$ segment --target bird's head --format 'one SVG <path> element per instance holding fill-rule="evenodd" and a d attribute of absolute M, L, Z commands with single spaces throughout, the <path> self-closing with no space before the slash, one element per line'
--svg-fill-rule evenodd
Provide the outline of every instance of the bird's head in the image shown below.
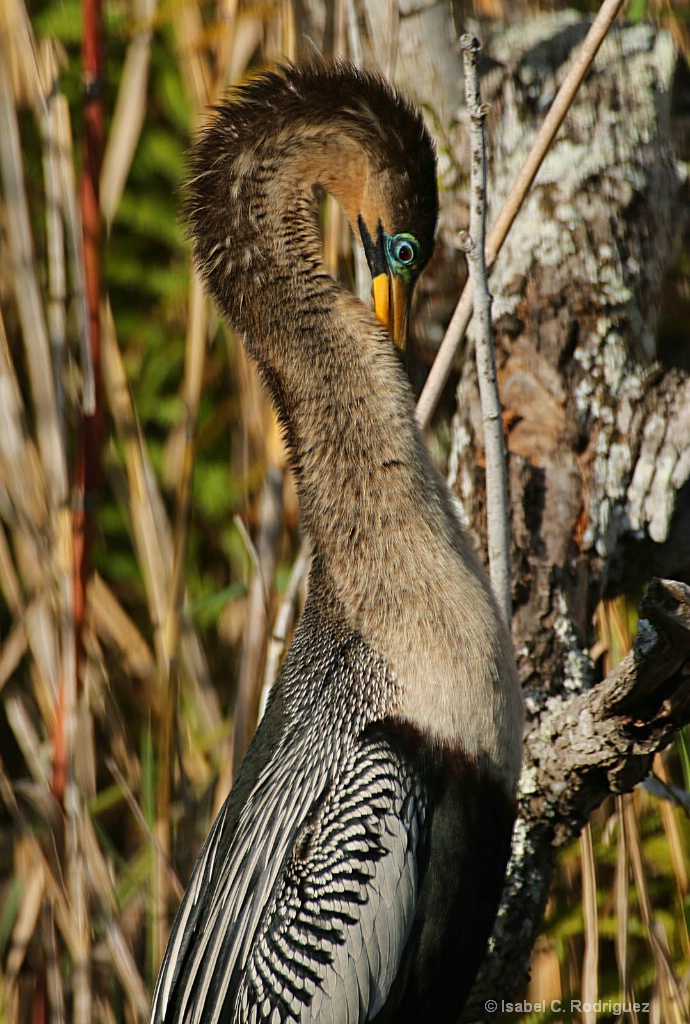
<path fill-rule="evenodd" d="M 291 65 L 255 76 L 221 103 L 191 151 L 187 211 L 197 259 L 210 288 L 233 324 L 242 326 L 249 306 L 236 297 L 247 295 L 247 284 L 271 279 L 268 262 L 281 263 L 281 277 L 299 265 L 298 246 L 312 268 L 319 243 L 318 232 L 311 233 L 316 205 L 313 198 L 322 190 L 333 195 L 343 209 L 355 234 L 361 238 L 372 276 L 376 311 L 398 347 L 405 348 L 410 301 L 415 281 L 432 254 L 438 209 L 435 148 L 419 112 L 378 74 L 363 71 L 344 62 Z M 252 275 L 249 282 L 239 280 L 244 271 Z"/>
<path fill-rule="evenodd" d="M 428 260 L 430 254 L 424 251 L 416 235 L 408 231 L 389 234 L 379 217 L 373 238 L 363 217 L 359 215 L 358 226 L 372 278 L 372 291 L 376 313 L 387 328 L 397 348 L 404 351 L 407 345 L 409 311 L 414 285 L 419 274 Z"/>
<path fill-rule="evenodd" d="M 406 348 L 409 308 L 415 282 L 432 255 L 438 211 L 435 147 L 418 110 L 379 75 L 337 62 L 333 65 L 283 68 L 286 82 L 301 97 L 305 119 L 313 129 L 312 145 L 305 144 L 304 178 L 315 180 L 336 198 L 345 211 L 353 231 L 361 238 L 372 278 L 375 309 L 398 348 Z"/>
<path fill-rule="evenodd" d="M 353 230 L 361 239 L 370 271 L 375 309 L 399 350 L 406 348 L 410 303 L 416 280 L 432 256 L 438 211 L 435 147 L 419 112 L 380 76 L 354 71 L 346 81 L 359 91 L 356 96 L 342 98 L 343 78 L 340 79 L 339 114 L 349 125 L 349 137 L 360 141 L 365 158 L 352 161 L 350 177 L 342 176 L 333 189 L 345 210 Z"/>

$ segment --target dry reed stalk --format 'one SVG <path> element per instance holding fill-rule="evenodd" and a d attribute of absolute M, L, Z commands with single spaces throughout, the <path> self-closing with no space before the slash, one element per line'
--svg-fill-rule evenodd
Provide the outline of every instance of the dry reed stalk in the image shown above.
<path fill-rule="evenodd" d="M 614 905 L 616 913 L 616 930 L 615 947 L 620 989 L 625 1001 L 633 1005 L 629 1013 L 631 1024 L 639 1024 L 637 1012 L 634 1008 L 635 997 L 630 978 L 630 971 L 628 937 L 629 909 L 629 857 L 625 824 L 625 801 L 632 799 L 630 794 L 616 797 L 616 815 L 618 827 L 618 836 L 617 855 L 614 882 Z"/>
<path fill-rule="evenodd" d="M 354 264 L 355 293 L 361 301 L 371 307 L 373 306 L 371 291 L 371 277 L 363 246 L 355 244 L 352 248 Z M 345 0 L 347 7 L 347 35 L 349 56 L 353 63 L 359 67 L 363 65 L 363 48 L 358 15 L 355 6 L 355 0 Z M 381 49 L 385 46 L 387 55 L 382 64 L 385 75 L 391 79 L 397 52 L 397 35 L 391 22 L 391 30 L 387 37 L 381 41 Z M 395 4 L 390 4 L 391 19 L 397 18 L 397 8 Z"/>
<path fill-rule="evenodd" d="M 0 481 L 5 489 L 9 505 L 3 512 L 12 530 L 17 568 L 7 546 L 5 560 L 8 576 L 2 580 L 3 591 L 10 607 L 16 614 L 21 612 L 24 588 L 39 590 L 42 577 L 40 570 L 43 559 L 49 555 L 50 526 L 44 477 L 39 453 L 28 431 L 27 417 L 15 367 L 9 348 L 3 320 L 0 313 Z M 21 561 L 16 547 L 22 537 L 23 551 Z"/>
<path fill-rule="evenodd" d="M 64 257 L 65 244 L 62 211 L 64 205 L 60 159 L 60 143 L 56 109 L 60 96 L 58 85 L 58 62 L 55 44 L 44 42 L 40 46 L 39 59 L 41 86 L 41 101 L 38 105 L 43 139 L 43 164 L 46 205 L 46 246 L 48 270 L 48 301 L 47 312 L 60 430 L 64 445 L 65 432 L 64 413 L 64 400 L 62 392 L 62 375 L 65 359 L 67 324 L 66 304 L 67 298 L 67 278 Z"/>
<path fill-rule="evenodd" d="M 148 1015 L 149 999 L 147 991 L 136 965 L 129 945 L 125 939 L 119 919 L 119 907 L 109 867 L 103 855 L 90 819 L 84 816 L 79 822 L 78 844 L 88 870 L 89 885 L 95 899 L 100 908 L 105 931 L 105 942 L 111 956 L 112 968 L 130 1002 L 136 1021 L 144 1021 Z"/>
<path fill-rule="evenodd" d="M 23 594 L 8 542 L 7 534 L 0 519 L 0 591 L 14 619 L 21 617 L 23 610 Z M 0 411 L 7 407 L 5 399 L 5 368 L 3 355 L 7 353 L 5 331 L 0 311 Z M 5 465 L 3 445 L 0 440 L 0 483 L 4 484 L 2 473 Z M 6 434 L 1 420 L 0 423 L 0 439 L 6 439 Z"/>
<path fill-rule="evenodd" d="M 65 878 L 77 942 L 72 952 L 72 1017 L 74 1024 L 91 1024 L 92 1008 L 91 970 L 92 966 L 91 929 L 89 901 L 83 852 L 79 839 L 80 813 L 81 807 L 74 798 L 71 785 L 65 792 L 65 809 L 67 817 L 65 835 Z"/>
<path fill-rule="evenodd" d="M 72 166 L 73 160 L 67 103 L 59 87 L 57 50 L 55 44 L 45 42 L 38 51 L 36 115 L 41 124 L 44 176 L 46 184 L 46 217 L 49 291 L 48 309 L 54 384 L 62 450 L 67 463 L 69 446 L 66 431 L 65 397 L 61 382 L 66 363 L 66 331 L 67 271 L 65 263 L 67 209 L 69 204 L 66 194 L 70 181 L 64 165 Z M 73 522 L 67 505 L 55 509 L 53 525 L 56 533 L 55 562 L 55 586 L 58 600 L 57 623 L 60 646 L 60 690 L 54 736 L 53 790 L 60 801 L 69 778 L 77 711 L 77 646 L 73 570 Z M 75 807 L 80 798 L 77 794 L 74 799 Z"/>
<path fill-rule="evenodd" d="M 205 44 L 206 33 L 203 23 L 200 7 L 192 3 L 176 5 L 173 11 L 173 26 L 177 51 L 180 61 L 180 69 L 188 96 L 193 97 L 194 109 L 201 110 L 211 102 L 213 94 L 213 71 L 205 57 Z"/>
<path fill-rule="evenodd" d="M 241 400 L 244 411 L 250 409 L 255 425 L 255 437 L 260 438 L 258 446 L 266 463 L 265 477 L 258 500 L 256 543 L 245 542 L 249 551 L 254 553 L 252 560 L 254 569 L 248 593 L 246 619 L 234 709 L 233 744 L 233 775 L 237 771 L 256 726 L 259 710 L 262 682 L 270 633 L 270 613 L 273 591 L 273 582 L 283 531 L 284 508 L 283 503 L 283 467 L 285 459 L 282 443 L 278 439 L 274 414 L 261 391 L 253 367 L 245 374 Z M 280 12 L 272 43 L 283 57 L 295 57 L 294 25 L 287 11 L 287 22 L 280 18 Z M 333 252 L 334 223 L 329 220 L 326 230 L 325 250 Z M 266 54 L 270 55 L 271 41 L 267 39 Z M 240 363 L 245 364 L 244 354 Z"/>
<path fill-rule="evenodd" d="M 47 494 L 50 509 L 65 504 L 68 492 L 65 454 L 62 449 L 48 332 L 35 269 L 36 265 L 23 172 L 21 143 L 7 58 L 7 48 L 25 40 L 24 34 L 11 41 L 3 33 L 0 37 L 0 167 L 7 219 L 7 240 L 13 271 L 13 290 L 24 337 L 27 341 L 26 355 L 41 463 L 46 474 Z M 34 52 L 29 39 L 27 47 L 19 56 L 29 70 L 35 67 Z"/>
<path fill-rule="evenodd" d="M 173 538 L 173 560 L 162 639 L 164 680 L 162 684 L 164 707 L 159 729 L 156 818 L 155 876 L 154 889 L 156 896 L 159 952 L 162 956 L 168 928 L 164 909 L 168 902 L 168 872 L 162 858 L 168 863 L 171 848 L 170 805 L 172 791 L 177 707 L 180 681 L 178 656 L 184 585 L 184 566 L 191 502 L 196 430 L 203 377 L 208 320 L 207 303 L 199 277 L 193 272 L 190 281 L 188 326 L 185 350 L 185 366 L 182 390 L 184 408 L 183 451 L 175 498 L 176 511 Z"/>
<path fill-rule="evenodd" d="M 625 801 L 623 818 L 630 864 L 637 893 L 637 899 L 656 973 L 655 986 L 655 994 L 659 1001 L 664 1024 L 688 1024 L 689 1019 L 669 951 L 667 936 L 662 924 L 655 918 L 652 906 L 644 861 L 634 800 Z"/>
<path fill-rule="evenodd" d="M 149 826 L 134 795 L 125 778 L 114 760 L 109 758 L 106 764 L 116 780 L 129 807 L 143 834 L 152 847 L 156 848 L 157 838 Z M 177 899 L 181 900 L 185 890 L 178 877 L 170 860 L 166 858 L 165 863 L 165 869 L 167 873 L 170 887 Z M 165 853 L 159 846 L 156 851 L 164 859 Z"/>
<path fill-rule="evenodd" d="M 96 510 L 100 501 L 102 482 L 102 452 L 105 426 L 102 387 L 101 360 L 101 302 L 102 292 L 101 269 L 102 224 L 100 210 L 99 189 L 105 134 L 103 35 L 101 0 L 82 0 L 83 23 L 81 47 L 84 89 L 83 118 L 83 171 L 80 184 L 80 203 L 83 231 L 83 251 L 85 290 L 88 312 L 90 353 L 93 372 L 94 400 L 92 408 L 83 407 L 74 472 L 73 540 L 74 584 L 73 621 L 80 652 L 83 646 L 83 631 L 87 584 L 92 572 L 92 553 Z"/>
<path fill-rule="evenodd" d="M 598 989 L 598 947 L 599 941 L 597 895 L 597 882 L 591 826 L 588 822 L 580 835 L 581 877 L 585 948 L 582 969 L 582 1001 L 590 1007 L 583 1011 L 583 1024 L 595 1024 L 597 1015 L 592 1008 L 597 1001 Z"/>
<path fill-rule="evenodd" d="M 298 595 L 304 584 L 311 554 L 310 542 L 305 538 L 302 542 L 296 559 L 293 565 L 285 592 L 276 616 L 266 656 L 263 685 L 259 702 L 259 720 L 263 715 L 269 693 L 277 677 L 281 660 L 287 644 L 288 638 L 294 619 Z"/>
<path fill-rule="evenodd" d="M 139 680 L 145 685 L 145 707 L 150 709 L 155 698 L 155 662 L 150 649 L 139 630 L 101 576 L 97 572 L 91 580 L 88 601 L 92 626 L 96 635 L 106 645 L 115 648 L 123 662 L 126 673 L 131 677 Z"/>
<path fill-rule="evenodd" d="M 563 991 L 560 963 L 557 954 L 547 936 L 543 932 L 535 942 L 530 963 L 530 976 L 526 991 L 526 999 L 532 1003 L 544 1001 L 550 1005 L 555 1001 L 562 999 Z M 545 918 L 549 917 L 549 908 L 547 907 Z"/>
<path fill-rule="evenodd" d="M 12 693 L 5 698 L 5 713 L 14 738 L 24 757 L 32 782 L 28 794 L 39 807 L 43 808 L 49 804 L 49 798 L 51 779 L 50 767 L 46 754 L 46 750 L 33 715 L 20 694 Z"/>
<path fill-rule="evenodd" d="M 64 983 L 60 966 L 54 915 L 52 908 L 48 902 L 44 901 L 42 909 L 42 915 L 41 930 L 46 972 L 46 992 L 49 1024 L 66 1024 L 67 1019 Z"/>
<path fill-rule="evenodd" d="M 615 811 L 618 828 L 617 858 L 614 879 L 614 905 L 616 912 L 616 927 L 615 948 L 620 990 L 625 1001 L 632 1005 L 628 1013 L 631 1024 L 638 1024 L 638 1015 L 634 1005 L 635 995 L 631 981 L 628 934 L 629 930 L 629 868 L 630 860 L 629 839 L 625 824 L 626 802 L 633 799 L 630 794 L 615 797 Z M 605 602 L 600 605 L 595 616 L 604 658 L 604 672 L 607 676 L 631 648 L 631 641 L 624 612 L 626 604 Z"/>
<path fill-rule="evenodd" d="M 242 655 L 239 672 L 234 713 L 233 744 L 233 773 L 236 774 L 255 728 L 258 716 L 266 648 L 270 633 L 270 613 L 273 582 L 283 530 L 283 476 L 280 470 L 269 464 L 259 500 L 257 541 L 255 546 L 247 534 L 244 540 L 252 556 L 254 570 L 247 600 L 247 626 L 244 633 Z"/>
<path fill-rule="evenodd" d="M 4 330 L 4 325 L 0 317 L 0 471 L 9 505 L 4 511 L 11 526 L 16 571 L 3 531 L 1 549 L 4 564 L 3 588 L 9 599 L 9 605 L 25 632 L 27 644 L 32 656 L 31 669 L 34 696 L 49 731 L 57 724 L 62 677 L 60 671 L 60 637 L 53 604 L 52 580 L 59 576 L 59 553 L 48 508 L 44 474 L 39 454 L 29 434 L 21 393 Z M 36 731 L 26 718 L 23 707 L 10 700 L 10 719 L 18 733 L 18 741 L 28 753 L 35 778 L 39 769 L 36 754 L 40 746 L 37 736 L 27 739 L 27 730 Z"/>
<path fill-rule="evenodd" d="M 144 126 L 147 108 L 147 90 L 154 23 L 157 7 L 157 0 L 135 0 L 133 12 L 135 30 L 128 45 L 120 78 L 115 106 L 105 146 L 100 181 L 100 206 L 102 217 L 109 231 L 124 190 L 134 155 Z"/>
<path fill-rule="evenodd" d="M 215 26 L 215 59 L 216 71 L 214 88 L 220 93 L 232 80 L 231 71 L 232 54 L 235 48 L 239 17 L 238 16 L 239 0 L 220 0 L 218 7 L 218 16 Z M 249 57 L 241 66 L 242 70 L 246 67 Z"/>
<path fill-rule="evenodd" d="M 615 947 L 620 989 L 624 999 L 632 1005 L 628 1013 L 631 1024 L 638 1024 L 638 1014 L 634 1007 L 635 995 L 631 981 L 628 934 L 629 926 L 629 871 L 630 859 L 629 836 L 625 826 L 626 802 L 633 799 L 630 794 L 616 797 L 616 816 L 618 827 L 617 859 L 614 880 L 614 905 L 616 909 L 616 930 Z M 595 617 L 599 632 L 604 658 L 604 672 L 606 676 L 620 662 L 630 648 L 632 642 L 627 625 L 625 602 L 603 602 L 597 610 Z"/>
<path fill-rule="evenodd" d="M 0 691 L 16 670 L 27 650 L 27 636 L 24 624 L 20 621 L 15 621 L 11 627 L 0 648 Z"/>
<path fill-rule="evenodd" d="M 57 149 L 55 156 L 56 174 L 61 191 L 63 227 L 73 301 L 72 306 L 77 336 L 80 344 L 80 359 L 82 379 L 82 404 L 84 412 L 90 415 L 95 411 L 96 393 L 91 343 L 91 326 L 85 275 L 84 238 L 77 184 L 75 174 L 75 159 L 69 107 L 67 100 L 60 88 L 57 76 L 58 57 L 55 51 L 51 58 L 56 66 L 53 81 L 45 86 L 50 98 L 51 122 Z"/>
<path fill-rule="evenodd" d="M 59 865 L 49 861 L 34 834 L 31 825 L 19 807 L 11 782 L 0 760 L 0 797 L 12 819 L 15 828 L 17 844 L 26 844 L 34 865 L 31 872 L 42 870 L 46 891 L 46 896 L 53 909 L 57 926 L 70 956 L 74 957 L 74 952 L 78 947 L 78 938 L 73 919 L 70 905 L 65 892 L 63 881 L 59 874 Z M 53 857 L 57 856 L 57 851 L 52 849 Z"/>
<path fill-rule="evenodd" d="M 5 982 L 7 986 L 7 1001 L 9 1006 L 17 1004 L 17 982 L 30 943 L 36 930 L 42 908 L 45 890 L 45 878 L 42 864 L 36 858 L 30 843 L 18 841 L 15 845 L 15 875 L 23 880 L 23 897 L 11 933 L 10 946 L 5 967 Z"/>
<path fill-rule="evenodd" d="M 123 449 L 125 467 L 127 475 L 132 531 L 139 562 L 142 570 L 150 618 L 154 628 L 154 643 L 158 665 L 164 664 L 164 648 L 161 631 L 165 619 L 169 568 L 172 562 L 172 548 L 169 526 L 136 416 L 122 359 L 116 338 L 114 322 L 110 308 L 107 309 L 103 340 L 102 363 L 107 402 Z"/>
<path fill-rule="evenodd" d="M 184 411 L 183 434 L 184 439 L 182 459 L 179 467 L 175 501 L 176 512 L 173 539 L 173 568 L 168 600 L 164 645 L 167 657 L 167 668 L 169 673 L 172 659 L 176 656 L 179 641 L 181 608 L 184 582 L 184 563 L 191 506 L 193 472 L 195 452 L 195 439 L 203 380 L 208 326 L 208 306 L 202 284 L 196 272 L 192 272 L 190 280 L 188 324 L 185 351 L 185 364 L 182 391 Z"/>
<path fill-rule="evenodd" d="M 129 511 L 136 552 L 142 571 L 150 618 L 154 629 L 154 644 L 159 675 L 165 662 L 165 648 L 162 632 L 166 618 L 173 553 L 171 530 L 162 498 L 135 412 L 120 351 L 117 342 L 112 312 L 107 308 L 103 341 L 103 373 L 108 404 L 123 451 L 128 484 Z M 185 679 L 195 697 L 196 709 L 203 728 L 211 732 L 221 716 L 216 694 L 209 681 L 208 668 L 195 632 L 187 623 L 181 637 L 181 656 Z"/>
<path fill-rule="evenodd" d="M 53 768 L 51 788 L 57 800 L 65 806 L 64 870 L 73 918 L 77 928 L 78 944 L 73 961 L 72 988 L 72 1015 L 76 1024 L 86 1024 L 91 1018 L 91 935 L 88 884 L 80 834 L 84 826 L 86 788 L 83 781 L 95 778 L 93 743 L 86 742 L 88 714 L 78 707 L 77 680 L 77 636 L 81 631 L 83 596 L 74 583 L 73 521 L 66 505 L 55 510 L 53 522 L 56 533 L 55 587 L 58 603 L 56 628 L 60 651 L 60 680 L 53 734 Z M 65 314 L 64 307 L 67 275 L 64 260 L 65 245 L 63 215 L 66 205 L 63 190 L 65 176 L 62 171 L 60 153 L 71 164 L 73 155 L 65 150 L 72 138 L 61 138 L 60 129 L 69 124 L 68 117 L 58 115 L 60 93 L 57 81 L 57 62 L 54 48 L 47 45 L 41 49 L 42 64 L 39 68 L 40 101 L 37 105 L 37 114 L 41 119 L 47 192 L 49 272 L 53 334 L 51 338 L 54 361 L 54 381 L 63 449 L 67 461 L 67 438 L 65 432 L 64 396 L 60 384 L 65 356 Z M 82 564 L 81 573 L 88 572 L 87 565 Z"/>
<path fill-rule="evenodd" d="M 669 799 L 663 798 L 658 802 L 659 811 L 665 836 L 668 844 L 676 886 L 678 911 L 678 919 L 680 923 L 682 939 L 686 956 L 690 958 L 690 936 L 688 932 L 688 922 L 683 910 L 690 888 L 688 876 L 688 855 L 683 835 L 679 827 L 674 807 Z M 655 756 L 653 770 L 655 775 L 668 787 L 669 779 L 663 757 L 660 753 Z"/>
<path fill-rule="evenodd" d="M 149 1019 L 150 1001 L 150 995 L 143 982 L 135 963 L 129 943 L 125 940 L 121 930 L 112 919 L 105 919 L 105 944 L 110 956 L 110 960 L 117 976 L 129 1001 L 133 1020 L 142 1024 Z"/>

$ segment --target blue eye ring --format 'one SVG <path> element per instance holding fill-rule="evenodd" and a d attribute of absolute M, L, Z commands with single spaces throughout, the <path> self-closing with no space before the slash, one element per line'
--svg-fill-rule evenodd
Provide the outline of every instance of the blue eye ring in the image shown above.
<path fill-rule="evenodd" d="M 394 236 L 386 236 L 386 246 L 389 263 L 398 268 L 405 270 L 413 269 L 418 260 L 420 249 L 419 244 L 414 236 L 408 233 L 401 233 Z"/>

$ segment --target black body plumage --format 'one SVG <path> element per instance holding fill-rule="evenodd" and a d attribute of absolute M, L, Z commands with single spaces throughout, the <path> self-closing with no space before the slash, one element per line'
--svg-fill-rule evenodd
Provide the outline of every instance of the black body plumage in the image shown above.
<path fill-rule="evenodd" d="M 236 1022 L 453 1022 L 475 977 L 494 918 L 509 849 L 519 757 L 521 705 L 508 636 L 484 576 L 414 424 L 410 391 L 380 322 L 328 276 L 322 264 L 316 220 L 318 188 L 334 192 L 354 225 L 364 217 L 369 231 L 410 232 L 422 247 L 418 270 L 431 253 L 437 206 L 433 148 L 419 115 L 380 79 L 339 66 L 289 69 L 257 80 L 220 108 L 193 151 L 188 212 L 198 265 L 221 309 L 244 338 L 273 396 L 291 449 L 302 513 L 314 547 L 307 603 L 264 715 L 230 794 L 203 848 L 173 927 L 154 996 L 152 1024 Z"/>

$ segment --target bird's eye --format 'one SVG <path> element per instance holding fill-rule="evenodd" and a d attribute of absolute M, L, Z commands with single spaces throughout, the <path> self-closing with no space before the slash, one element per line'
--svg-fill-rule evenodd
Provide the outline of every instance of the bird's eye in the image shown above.
<path fill-rule="evenodd" d="M 419 245 L 416 239 L 410 234 L 403 233 L 393 236 L 388 239 L 388 251 L 390 260 L 395 264 L 401 267 L 410 268 L 417 260 L 419 253 Z"/>

